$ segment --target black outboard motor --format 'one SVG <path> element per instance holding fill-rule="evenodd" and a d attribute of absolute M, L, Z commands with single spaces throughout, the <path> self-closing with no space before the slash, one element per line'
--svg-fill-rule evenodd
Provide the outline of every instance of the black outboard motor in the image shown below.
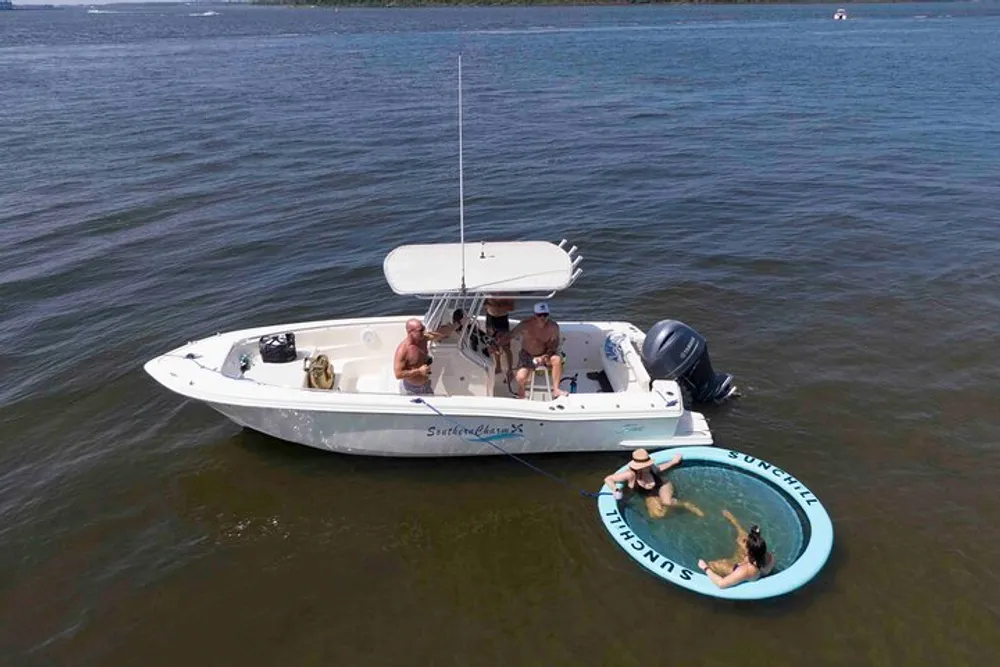
<path fill-rule="evenodd" d="M 731 374 L 714 372 L 709 356 L 706 340 L 692 328 L 679 321 L 665 320 L 657 323 L 647 332 L 641 351 L 643 362 L 651 378 L 677 381 L 693 403 L 721 402 L 733 395 L 736 391 Z"/>

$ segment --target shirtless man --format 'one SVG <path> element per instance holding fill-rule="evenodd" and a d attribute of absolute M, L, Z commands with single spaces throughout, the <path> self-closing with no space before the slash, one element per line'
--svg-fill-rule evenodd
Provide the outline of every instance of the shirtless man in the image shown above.
<path fill-rule="evenodd" d="M 515 309 L 515 300 L 508 298 L 500 298 L 490 297 L 484 303 L 486 312 L 485 323 L 487 333 L 497 341 L 499 348 L 494 357 L 497 375 L 506 368 L 507 379 L 509 383 L 513 373 L 513 357 L 511 348 L 508 340 L 504 343 L 500 338 L 510 332 L 509 313 Z"/>
<path fill-rule="evenodd" d="M 521 336 L 521 346 L 516 377 L 518 384 L 518 397 L 524 399 L 528 380 L 536 366 L 542 365 L 552 367 L 553 397 L 564 396 L 568 394 L 559 387 L 562 371 L 562 359 L 559 353 L 560 333 L 558 324 L 549 318 L 549 308 L 546 302 L 535 303 L 533 316 L 523 321 L 508 334 L 501 337 L 501 341 L 509 342 L 510 339 Z"/>
<path fill-rule="evenodd" d="M 430 369 L 425 328 L 419 319 L 414 319 L 407 320 L 406 327 L 406 337 L 397 348 L 394 359 L 394 370 L 395 376 L 400 382 L 401 393 L 409 395 L 430 395 L 434 393 L 430 380 Z"/>

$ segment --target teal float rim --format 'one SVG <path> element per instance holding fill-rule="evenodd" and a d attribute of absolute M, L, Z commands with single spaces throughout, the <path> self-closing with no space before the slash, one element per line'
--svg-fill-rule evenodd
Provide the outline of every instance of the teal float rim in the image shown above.
<path fill-rule="evenodd" d="M 701 571 L 689 569 L 667 558 L 632 532 L 613 497 L 604 489 L 598 500 L 598 510 L 604 525 L 618 546 L 649 572 L 666 581 L 703 595 L 733 600 L 756 600 L 780 596 L 798 589 L 813 579 L 824 566 L 831 552 L 833 543 L 833 528 L 831 519 L 819 499 L 799 480 L 779 467 L 754 456 L 728 449 L 712 447 L 678 447 L 655 452 L 650 456 L 657 465 L 667 462 L 679 452 L 685 462 L 704 462 L 731 468 L 764 480 L 782 491 L 786 502 L 792 503 L 803 521 L 808 523 L 805 531 L 808 541 L 798 558 L 787 568 L 763 578 L 724 589 L 719 588 Z M 616 472 L 625 471 L 625 465 Z"/>

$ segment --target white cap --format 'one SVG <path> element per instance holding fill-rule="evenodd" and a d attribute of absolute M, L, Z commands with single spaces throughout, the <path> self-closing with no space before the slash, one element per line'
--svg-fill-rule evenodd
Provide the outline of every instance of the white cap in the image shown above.
<path fill-rule="evenodd" d="M 547 302 L 539 302 L 534 305 L 534 314 L 543 314 L 548 315 L 550 311 Z"/>

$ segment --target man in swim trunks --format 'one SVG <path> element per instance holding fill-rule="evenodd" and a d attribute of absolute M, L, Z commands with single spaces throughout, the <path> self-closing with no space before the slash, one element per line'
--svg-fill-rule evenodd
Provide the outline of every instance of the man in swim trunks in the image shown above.
<path fill-rule="evenodd" d="M 433 395 L 433 390 L 430 380 L 430 368 L 425 327 L 419 319 L 412 318 L 406 322 L 406 337 L 397 348 L 394 359 L 394 370 L 395 376 L 400 382 L 401 393 L 409 395 Z"/>
<path fill-rule="evenodd" d="M 533 316 L 523 321 L 508 334 L 500 337 L 501 344 L 505 342 L 509 344 L 510 339 L 521 336 L 521 346 L 516 377 L 518 384 L 518 398 L 524 398 L 528 380 L 535 368 L 539 366 L 549 366 L 552 370 L 553 398 L 568 395 L 559 386 L 562 373 L 562 358 L 560 354 L 560 333 L 558 324 L 549 317 L 549 308 L 547 302 L 535 303 Z"/>
<path fill-rule="evenodd" d="M 513 368 L 513 356 L 509 341 L 502 343 L 499 338 L 510 332 L 509 314 L 515 307 L 514 299 L 489 297 L 484 304 L 486 313 L 485 322 L 487 334 L 497 341 L 499 348 L 494 355 L 496 370 L 498 374 L 506 370 L 508 383 L 512 376 Z"/>

